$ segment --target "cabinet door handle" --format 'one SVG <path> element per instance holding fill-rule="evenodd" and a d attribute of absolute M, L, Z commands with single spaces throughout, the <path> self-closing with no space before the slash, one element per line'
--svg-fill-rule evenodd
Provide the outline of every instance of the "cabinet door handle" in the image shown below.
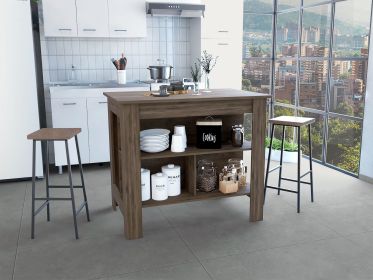
<path fill-rule="evenodd" d="M 218 30 L 219 33 L 228 33 L 230 31 L 224 30 Z"/>
<path fill-rule="evenodd" d="M 107 104 L 107 101 L 99 101 L 101 102 L 97 102 L 100 104 Z"/>
<path fill-rule="evenodd" d="M 229 45 L 229 43 L 218 43 L 218 45 L 223 46 Z"/>
<path fill-rule="evenodd" d="M 84 28 L 83 31 L 93 32 L 97 30 L 94 28 Z"/>
<path fill-rule="evenodd" d="M 118 32 L 127 32 L 127 29 L 116 29 L 113 31 Z"/>
<path fill-rule="evenodd" d="M 70 31 L 73 29 L 69 28 L 60 28 L 57 30 L 62 31 Z"/>
<path fill-rule="evenodd" d="M 64 106 L 68 106 L 75 105 L 77 104 L 74 102 L 70 102 L 72 103 L 63 103 Z"/>

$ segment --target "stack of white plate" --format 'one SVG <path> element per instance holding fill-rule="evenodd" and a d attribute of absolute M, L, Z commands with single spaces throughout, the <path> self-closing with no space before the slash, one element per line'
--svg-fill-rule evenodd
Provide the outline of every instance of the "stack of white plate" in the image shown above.
<path fill-rule="evenodd" d="M 144 130 L 140 132 L 140 149 L 145 152 L 152 153 L 162 152 L 163 151 L 169 148 L 169 137 L 170 131 L 166 129 L 147 129 L 149 130 Z"/>

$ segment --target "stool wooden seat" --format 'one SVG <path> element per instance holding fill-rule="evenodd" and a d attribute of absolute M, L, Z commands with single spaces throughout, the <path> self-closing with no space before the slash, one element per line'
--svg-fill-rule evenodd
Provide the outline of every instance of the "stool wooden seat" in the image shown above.
<path fill-rule="evenodd" d="M 275 118 L 269 119 L 269 123 L 272 124 L 285 126 L 289 126 L 298 127 L 311 124 L 315 122 L 315 119 L 313 118 L 298 117 L 292 116 L 280 116 Z"/>
<path fill-rule="evenodd" d="M 27 135 L 27 139 L 33 140 L 33 152 L 32 175 L 32 212 L 31 233 L 31 237 L 33 240 L 35 233 L 35 216 L 45 207 L 47 207 L 47 221 L 50 221 L 50 201 L 60 200 L 58 201 L 71 200 L 72 206 L 74 225 L 76 239 L 79 239 L 76 216 L 85 208 L 88 222 L 90 219 L 87 197 L 85 187 L 83 172 L 79 148 L 77 135 L 81 132 L 81 128 L 44 128 Z M 69 180 L 69 185 L 49 185 L 49 151 L 48 142 L 50 141 L 64 141 L 65 145 L 67 161 Z M 35 185 L 36 177 L 35 179 L 36 153 L 36 141 L 40 141 L 45 143 L 45 148 L 46 160 L 45 165 L 46 177 L 46 197 L 35 197 Z M 79 168 L 81 180 L 81 185 L 73 185 L 68 140 L 73 138 L 75 138 L 75 142 L 79 165 Z M 55 188 L 66 188 L 70 189 L 70 197 L 50 197 L 49 192 L 50 190 Z M 75 204 L 74 189 L 77 188 L 82 188 L 84 201 L 77 210 Z M 43 201 L 43 204 L 39 208 L 35 210 L 35 201 Z"/>
<path fill-rule="evenodd" d="M 79 128 L 43 128 L 28 135 L 27 134 L 27 139 L 31 140 L 44 141 L 48 140 L 53 141 L 59 141 L 68 140 L 79 134 L 82 130 Z"/>
<path fill-rule="evenodd" d="M 274 189 L 278 190 L 278 195 L 280 195 L 280 191 L 284 191 L 298 194 L 297 195 L 297 212 L 300 213 L 300 185 L 305 184 L 310 185 L 311 189 L 311 202 L 315 201 L 314 200 L 313 189 L 313 179 L 312 156 L 311 126 L 311 124 L 315 122 L 315 118 L 310 118 L 290 116 L 281 116 L 274 118 L 270 119 L 269 122 L 271 125 L 271 134 L 269 151 L 268 156 L 266 174 L 265 178 L 265 182 L 264 199 L 266 195 L 267 188 Z M 283 157 L 284 146 L 285 136 L 285 127 L 296 127 L 297 129 L 298 160 L 297 161 L 297 179 L 286 178 L 282 177 Z M 309 161 L 309 171 L 308 171 L 302 175 L 300 174 L 301 158 L 301 137 L 300 130 L 302 126 L 307 126 L 308 128 Z M 270 165 L 272 148 L 273 138 L 276 124 L 278 126 L 282 126 L 281 152 L 280 159 L 280 165 L 270 169 Z M 277 170 L 279 170 L 278 184 L 277 187 L 271 186 L 268 185 L 268 178 L 270 173 Z M 297 191 L 286 189 L 281 187 L 281 180 L 283 180 L 297 183 Z M 308 175 L 310 176 L 310 182 L 303 181 L 300 179 Z"/>

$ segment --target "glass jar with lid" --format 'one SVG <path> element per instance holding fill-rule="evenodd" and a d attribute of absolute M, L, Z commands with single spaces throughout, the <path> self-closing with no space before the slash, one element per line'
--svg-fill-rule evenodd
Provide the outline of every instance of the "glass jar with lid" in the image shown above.
<path fill-rule="evenodd" d="M 215 190 L 217 185 L 217 176 L 216 169 L 213 162 L 208 160 L 203 159 L 198 161 L 197 174 L 197 189 L 200 191 L 206 192 L 210 192 Z"/>

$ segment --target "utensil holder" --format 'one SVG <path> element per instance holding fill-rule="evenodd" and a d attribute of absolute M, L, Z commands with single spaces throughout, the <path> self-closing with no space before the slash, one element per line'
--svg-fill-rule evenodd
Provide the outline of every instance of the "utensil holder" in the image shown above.
<path fill-rule="evenodd" d="M 117 80 L 118 84 L 126 84 L 126 70 L 117 70 Z"/>

